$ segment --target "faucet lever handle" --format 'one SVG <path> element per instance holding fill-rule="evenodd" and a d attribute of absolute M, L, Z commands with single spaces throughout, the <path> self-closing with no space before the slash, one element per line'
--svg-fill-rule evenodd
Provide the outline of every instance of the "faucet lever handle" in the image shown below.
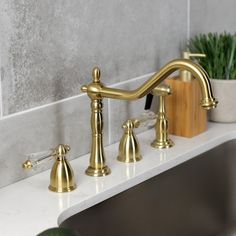
<path fill-rule="evenodd" d="M 28 159 L 22 164 L 23 169 L 31 169 L 37 167 L 37 166 L 42 164 L 48 162 L 54 158 L 57 158 L 61 160 L 63 157 L 64 159 L 66 155 L 70 150 L 70 146 L 65 144 L 59 144 L 58 146 L 45 151 L 32 153 L 26 155 Z"/>
<path fill-rule="evenodd" d="M 31 169 L 36 167 L 37 166 L 50 161 L 53 157 L 54 151 L 54 149 L 50 149 L 48 150 L 35 153 L 28 154 L 26 155 L 27 159 L 22 165 L 23 168 L 26 169 Z"/>
<path fill-rule="evenodd" d="M 23 168 L 26 169 L 31 169 L 48 162 L 52 160 L 54 158 L 58 158 L 65 157 L 65 156 L 68 152 L 70 149 L 71 148 L 67 145 L 61 144 L 55 148 L 35 153 L 28 154 L 26 155 L 27 159 L 22 165 Z"/>

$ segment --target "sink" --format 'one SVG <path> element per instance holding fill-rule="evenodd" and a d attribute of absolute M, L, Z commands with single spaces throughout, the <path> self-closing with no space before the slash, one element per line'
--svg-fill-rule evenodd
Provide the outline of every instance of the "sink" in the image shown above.
<path fill-rule="evenodd" d="M 231 236 L 236 235 L 236 140 L 231 140 L 184 163 L 154 177 L 119 194 L 72 216 L 61 223 L 60 227 L 69 228 L 77 231 L 83 236 L 190 236 Z"/>

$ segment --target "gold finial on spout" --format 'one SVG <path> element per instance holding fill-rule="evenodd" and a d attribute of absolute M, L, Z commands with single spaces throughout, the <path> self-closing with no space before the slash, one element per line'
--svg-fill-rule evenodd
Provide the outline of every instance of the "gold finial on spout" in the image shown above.
<path fill-rule="evenodd" d="M 101 76 L 100 69 L 97 67 L 96 66 L 93 70 L 92 74 L 93 78 L 93 82 L 96 83 L 100 83 L 100 74 Z"/>
<path fill-rule="evenodd" d="M 135 100 L 139 99 L 143 97 L 149 93 L 162 82 L 171 74 L 177 70 L 186 70 L 192 73 L 199 82 L 201 88 L 202 96 L 201 106 L 205 109 L 211 109 L 216 107 L 217 103 L 216 99 L 213 96 L 211 87 L 209 77 L 205 70 L 199 65 L 190 60 L 186 59 L 178 59 L 172 61 L 168 63 L 157 72 L 141 86 L 134 90 L 124 90 L 106 87 L 100 81 L 100 71 L 98 68 L 94 68 L 93 73 L 93 82 L 88 85 L 81 86 L 82 91 L 87 93 L 91 100 L 92 113 L 91 116 L 92 138 L 92 148 L 90 160 L 90 165 L 86 173 L 93 176 L 100 176 L 105 175 L 110 173 L 110 169 L 106 166 L 103 148 L 102 139 L 103 120 L 102 115 L 102 98 L 108 98 L 124 100 Z"/>

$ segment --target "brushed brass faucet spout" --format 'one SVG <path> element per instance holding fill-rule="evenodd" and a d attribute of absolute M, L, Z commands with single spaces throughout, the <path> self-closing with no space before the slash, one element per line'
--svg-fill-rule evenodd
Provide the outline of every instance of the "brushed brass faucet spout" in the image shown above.
<path fill-rule="evenodd" d="M 103 124 L 102 113 L 102 98 L 108 98 L 124 100 L 136 100 L 141 98 L 148 94 L 162 82 L 171 74 L 177 70 L 186 70 L 192 73 L 194 77 L 198 80 L 201 88 L 202 96 L 201 106 L 205 109 L 211 109 L 216 107 L 217 103 L 216 99 L 213 96 L 211 87 L 209 77 L 205 70 L 199 65 L 190 60 L 186 59 L 178 59 L 172 61 L 168 63 L 157 72 L 149 79 L 142 85 L 136 89 L 131 91 L 112 88 L 104 86 L 100 81 L 100 72 L 99 68 L 94 68 L 93 73 L 93 81 L 89 85 L 85 85 L 81 87 L 82 92 L 86 92 L 91 99 L 92 115 L 91 114 L 92 139 L 92 149 L 90 159 L 90 165 L 86 172 L 88 175 L 95 176 L 101 176 L 109 174 L 110 172 L 109 168 L 105 165 L 105 159 L 102 142 L 102 128 Z"/>
<path fill-rule="evenodd" d="M 202 101 L 202 106 L 207 109 L 210 109 L 215 107 L 217 103 L 213 97 L 209 77 L 205 70 L 199 65 L 187 59 L 178 59 L 167 63 L 164 67 L 154 74 L 151 78 L 138 88 L 130 91 L 112 88 L 107 87 L 100 83 L 100 72 L 98 68 L 94 68 L 93 74 L 97 79 L 92 83 L 86 86 L 82 86 L 81 91 L 86 92 L 91 99 L 108 98 L 123 100 L 136 100 L 141 98 L 148 94 L 171 74 L 177 70 L 186 70 L 192 73 L 194 77 L 198 79 L 200 84 L 203 98 Z"/>

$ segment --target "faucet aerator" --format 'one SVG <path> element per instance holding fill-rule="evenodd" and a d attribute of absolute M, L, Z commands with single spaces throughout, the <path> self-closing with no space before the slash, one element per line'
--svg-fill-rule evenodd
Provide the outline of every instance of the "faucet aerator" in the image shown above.
<path fill-rule="evenodd" d="M 204 109 L 209 110 L 213 109 L 217 107 L 218 101 L 214 98 L 210 98 L 206 99 L 203 99 L 201 103 L 201 105 Z"/>

